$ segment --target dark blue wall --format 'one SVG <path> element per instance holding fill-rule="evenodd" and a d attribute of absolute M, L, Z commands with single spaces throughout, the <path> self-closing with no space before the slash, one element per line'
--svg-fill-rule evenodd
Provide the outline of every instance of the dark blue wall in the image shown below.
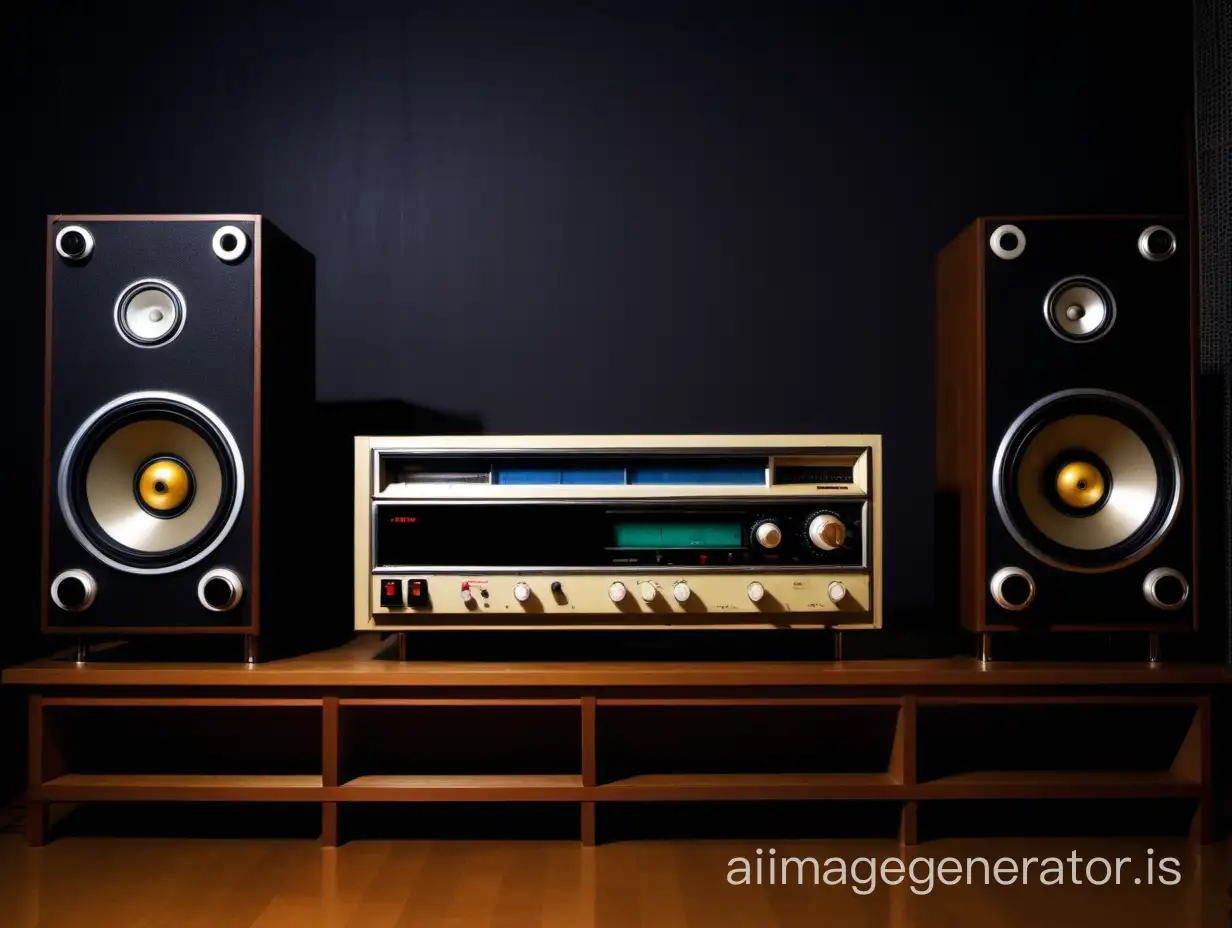
<path fill-rule="evenodd" d="M 8 215 L 3 230 L 11 433 L 4 501 L 15 538 L 36 545 L 43 214 L 54 211 L 252 211 L 266 213 L 318 256 L 318 397 L 326 401 L 397 397 L 425 407 L 477 415 L 488 432 L 868 431 L 886 434 L 888 621 L 901 628 L 922 621 L 932 602 L 933 254 L 978 213 L 1185 211 L 1191 75 L 1187 5 L 1161 4 L 1140 19 L 1122 2 L 1004 6 L 976 17 L 943 14 L 934 3 L 832 11 L 829 4 L 742 4 L 744 14 L 701 3 L 693 15 L 667 4 L 612 4 L 607 13 L 579 4 L 407 4 L 396 13 L 368 14 L 352 3 L 329 15 L 278 15 L 259 3 L 246 15 L 191 16 L 166 5 L 154 20 L 102 8 L 90 18 L 21 18 L 4 30 Z M 12 578 L 32 609 L 37 596 L 33 552 Z"/>

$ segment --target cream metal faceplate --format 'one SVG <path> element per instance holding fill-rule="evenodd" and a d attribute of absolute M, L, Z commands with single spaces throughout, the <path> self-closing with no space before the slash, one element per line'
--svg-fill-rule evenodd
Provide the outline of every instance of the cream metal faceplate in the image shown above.
<path fill-rule="evenodd" d="M 355 439 L 355 626 L 357 630 L 635 628 L 825 627 L 847 629 L 881 627 L 881 441 L 878 435 L 759 435 L 755 436 L 463 436 L 439 438 L 359 437 Z M 733 497 L 774 499 L 816 498 L 820 507 L 826 499 L 866 498 L 864 568 L 764 567 L 639 569 L 595 568 L 572 570 L 466 568 L 434 570 L 407 564 L 373 571 L 373 515 L 380 502 L 538 500 L 724 499 Z M 766 486 L 535 486 L 465 483 L 386 483 L 383 456 L 418 454 L 458 456 L 533 453 L 563 456 L 579 452 L 626 454 L 661 451 L 767 455 Z M 852 466 L 852 482 L 840 486 L 774 485 L 774 468 L 818 457 Z M 427 580 L 430 600 L 427 607 L 386 608 L 380 605 L 379 584 L 383 579 Z M 623 583 L 627 595 L 617 604 L 609 594 L 612 583 Z M 765 592 L 758 603 L 749 598 L 749 585 L 759 582 Z M 675 597 L 675 583 L 686 583 L 690 593 L 683 603 Z M 513 596 L 519 582 L 530 588 L 525 603 Z M 831 584 L 843 586 L 837 604 L 831 595 Z M 650 587 L 656 594 L 648 600 L 641 595 Z"/>

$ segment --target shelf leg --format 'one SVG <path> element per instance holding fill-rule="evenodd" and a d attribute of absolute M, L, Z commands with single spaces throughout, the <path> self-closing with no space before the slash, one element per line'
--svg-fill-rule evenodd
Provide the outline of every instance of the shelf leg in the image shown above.
<path fill-rule="evenodd" d="M 1161 662 L 1161 636 L 1157 633 L 1149 634 L 1149 662 L 1155 664 Z"/>
<path fill-rule="evenodd" d="M 258 638 L 254 635 L 249 635 L 244 637 L 244 661 L 248 664 L 256 664 L 259 660 L 259 643 Z"/>
<path fill-rule="evenodd" d="M 912 800 L 902 802 L 899 833 L 899 843 L 904 846 L 914 846 L 918 844 L 918 803 Z"/>
<path fill-rule="evenodd" d="M 980 634 L 979 639 L 978 659 L 982 663 L 990 663 L 992 660 L 992 635 L 986 632 Z"/>
<path fill-rule="evenodd" d="M 27 804 L 25 828 L 25 835 L 27 844 L 32 847 L 40 847 L 46 845 L 49 831 L 49 804 L 42 801 L 29 800 Z"/>
<path fill-rule="evenodd" d="M 80 665 L 88 662 L 89 656 L 89 644 L 85 638 L 77 637 L 75 644 L 75 662 Z"/>
<path fill-rule="evenodd" d="M 834 638 L 834 660 L 840 663 L 843 659 L 843 632 L 840 630 L 835 630 L 833 634 Z"/>
<path fill-rule="evenodd" d="M 339 844 L 338 802 L 322 802 L 322 811 L 321 846 L 325 848 L 336 848 Z"/>
<path fill-rule="evenodd" d="M 406 632 L 396 632 L 398 651 L 398 661 L 405 662 L 408 658 L 408 644 Z"/>
<path fill-rule="evenodd" d="M 592 801 L 584 801 L 580 803 L 581 821 L 581 844 L 585 847 L 593 847 L 597 844 L 596 835 L 596 803 Z"/>

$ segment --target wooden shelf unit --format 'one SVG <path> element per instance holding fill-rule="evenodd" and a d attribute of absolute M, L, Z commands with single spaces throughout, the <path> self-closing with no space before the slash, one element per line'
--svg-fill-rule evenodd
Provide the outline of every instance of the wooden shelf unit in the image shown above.
<path fill-rule="evenodd" d="M 1206 844 L 1212 832 L 1211 724 L 1214 696 L 1228 677 L 1211 665 L 1043 665 L 988 668 L 973 661 L 902 661 L 897 675 L 863 664 L 636 664 L 587 668 L 579 665 L 430 665 L 430 670 L 374 657 L 375 644 L 362 641 L 333 652 L 253 667 L 93 664 L 44 661 L 8 670 L 3 682 L 29 687 L 29 842 L 46 842 L 50 803 L 150 801 L 312 803 L 321 805 L 323 844 L 339 843 L 339 810 L 352 803 L 546 802 L 579 804 L 582 842 L 596 842 L 596 808 L 611 803 L 667 802 L 872 801 L 899 803 L 899 840 L 915 845 L 920 804 L 958 800 L 1184 800 L 1193 804 L 1191 839 Z M 990 737 L 1004 724 L 1049 724 L 1049 711 L 1080 720 L 1110 713 L 1151 725 L 1126 729 L 1115 769 L 1065 769 L 1063 750 L 1050 769 L 1012 752 L 1041 731 Z M 186 718 L 215 737 L 186 759 L 142 754 L 125 770 L 128 755 L 84 751 L 72 719 L 79 711 L 123 745 L 127 725 L 175 724 Z M 267 771 L 258 741 L 285 727 L 274 747 L 293 757 Z M 929 725 L 930 712 L 974 712 L 979 726 Z M 242 737 L 249 717 L 259 713 L 266 724 Z"/>

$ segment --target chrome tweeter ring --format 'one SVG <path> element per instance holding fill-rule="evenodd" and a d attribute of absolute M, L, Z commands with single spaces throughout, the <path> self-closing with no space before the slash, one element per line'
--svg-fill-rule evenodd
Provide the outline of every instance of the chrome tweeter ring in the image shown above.
<path fill-rule="evenodd" d="M 244 231 L 235 225 L 226 225 L 218 228 L 213 235 L 212 244 L 213 251 L 217 258 L 226 263 L 236 263 L 246 254 L 249 244 L 248 237 Z"/>
<path fill-rule="evenodd" d="M 1180 572 L 1171 568 L 1157 568 L 1147 574 L 1143 583 L 1143 595 L 1150 604 L 1156 608 L 1168 611 L 1180 609 L 1188 601 L 1190 590 L 1188 582 Z"/>
<path fill-rule="evenodd" d="M 1009 611 L 1023 611 L 1034 601 L 1036 590 L 1034 580 L 1028 572 L 1021 568 L 1011 566 L 1002 568 L 993 575 L 990 581 L 990 592 L 994 601 L 998 606 Z"/>

